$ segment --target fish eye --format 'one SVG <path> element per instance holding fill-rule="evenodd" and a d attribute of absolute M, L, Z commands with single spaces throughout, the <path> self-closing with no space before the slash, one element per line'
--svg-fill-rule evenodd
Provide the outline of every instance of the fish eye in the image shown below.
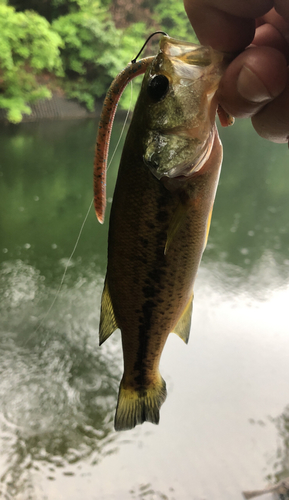
<path fill-rule="evenodd" d="M 164 75 L 160 74 L 153 77 L 152 77 L 148 84 L 147 90 L 149 97 L 153 100 L 157 102 L 164 98 L 167 93 L 169 89 L 169 81 L 167 77 Z"/>

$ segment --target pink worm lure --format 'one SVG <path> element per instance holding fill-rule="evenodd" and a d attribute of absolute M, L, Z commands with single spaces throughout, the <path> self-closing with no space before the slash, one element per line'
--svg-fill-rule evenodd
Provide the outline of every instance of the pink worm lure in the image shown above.
<path fill-rule="evenodd" d="M 135 77 L 144 73 L 149 65 L 153 60 L 155 56 L 140 59 L 138 62 L 133 61 L 127 65 L 125 69 L 114 79 L 108 91 L 104 102 L 100 119 L 95 151 L 94 166 L 94 206 L 97 217 L 100 223 L 104 223 L 104 218 L 106 203 L 106 177 L 108 150 L 113 122 L 117 106 L 120 98 L 127 84 Z"/>

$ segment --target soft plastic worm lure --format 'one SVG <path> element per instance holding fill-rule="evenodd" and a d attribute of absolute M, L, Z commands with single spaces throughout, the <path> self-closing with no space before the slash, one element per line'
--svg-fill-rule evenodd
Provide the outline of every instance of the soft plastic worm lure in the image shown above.
<path fill-rule="evenodd" d="M 144 58 L 137 62 L 136 60 L 151 37 L 157 34 L 167 35 L 163 32 L 159 31 L 154 33 L 148 38 L 138 54 L 113 81 L 109 89 L 105 98 L 100 119 L 96 143 L 94 163 L 94 206 L 97 217 L 100 223 L 104 223 L 104 218 L 106 203 L 106 177 L 108 150 L 113 122 L 117 106 L 120 98 L 125 88 L 130 81 L 137 76 L 143 74 L 155 56 Z"/>

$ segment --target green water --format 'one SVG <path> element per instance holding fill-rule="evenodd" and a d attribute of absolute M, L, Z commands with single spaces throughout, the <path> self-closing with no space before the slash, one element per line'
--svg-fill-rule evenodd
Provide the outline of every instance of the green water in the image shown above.
<path fill-rule="evenodd" d="M 289 302 L 289 167 L 287 147 L 271 144 L 257 137 L 249 122 L 241 121 L 229 130 L 220 130 L 224 147 L 224 163 L 216 200 L 209 240 L 196 283 L 193 322 L 190 342 L 187 347 L 172 335 L 165 348 L 161 369 L 168 386 L 168 398 L 162 408 L 160 426 L 146 423 L 129 432 L 114 433 L 113 419 L 122 365 L 119 332 L 101 347 L 97 346 L 100 299 L 105 272 L 108 213 L 104 225 L 99 225 L 91 209 L 58 297 L 49 313 L 81 226 L 92 199 L 92 170 L 97 122 L 77 120 L 0 127 L 0 480 L 0 498 L 21 500 L 36 499 L 58 500 L 165 499 L 242 499 L 241 490 L 264 487 L 269 476 L 276 480 L 289 474 L 288 444 L 289 362 L 288 306 Z M 108 210 L 113 192 L 120 154 L 118 150 L 108 176 Z M 117 121 L 112 139 L 112 149 L 123 125 Z"/>

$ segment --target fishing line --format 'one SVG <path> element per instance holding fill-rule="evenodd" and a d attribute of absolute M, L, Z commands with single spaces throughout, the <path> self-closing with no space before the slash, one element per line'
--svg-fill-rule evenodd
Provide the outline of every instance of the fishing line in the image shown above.
<path fill-rule="evenodd" d="M 54 298 L 46 313 L 35 330 L 32 332 L 31 336 L 29 336 L 24 345 L 29 341 L 32 335 L 37 333 L 50 313 L 55 303 L 58 298 L 66 276 L 69 267 L 70 267 L 72 259 L 76 250 L 89 214 L 93 205 L 94 197 L 92 199 L 81 226 L 74 246 L 70 256 L 67 261 L 62 277 Z M 117 151 L 119 145 L 125 130 L 126 125 L 128 120 L 132 105 L 133 89 L 133 84 L 131 80 L 131 89 L 130 102 L 122 128 L 116 145 L 114 149 L 108 164 L 107 169 L 109 168 Z"/>
<path fill-rule="evenodd" d="M 33 333 L 33 334 L 37 333 L 40 328 L 47 317 L 50 313 L 59 295 L 66 276 L 68 268 L 69 268 L 74 254 L 78 245 L 83 229 L 87 220 L 88 216 L 93 204 L 93 199 L 92 199 L 84 219 L 77 237 L 76 242 L 69 258 L 66 264 L 60 283 L 55 295 L 54 299 L 53 299 L 51 304 L 46 313 Z M 30 338 L 31 337 L 29 337 L 25 344 L 27 343 Z"/>

